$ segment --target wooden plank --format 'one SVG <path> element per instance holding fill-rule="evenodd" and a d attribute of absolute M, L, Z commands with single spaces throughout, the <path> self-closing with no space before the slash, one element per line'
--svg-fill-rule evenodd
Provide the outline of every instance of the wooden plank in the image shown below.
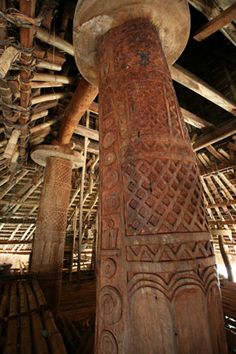
<path fill-rule="evenodd" d="M 228 99 L 223 95 L 206 83 L 195 75 L 180 66 L 176 64 L 170 67 L 172 79 L 184 86 L 195 92 L 205 98 L 227 111 L 236 116 L 236 105 Z"/>
<path fill-rule="evenodd" d="M 215 143 L 224 139 L 236 133 L 236 121 L 234 120 L 233 120 L 223 126 L 208 133 L 200 136 L 193 145 L 193 151 L 197 151 Z"/>
<path fill-rule="evenodd" d="M 198 41 L 201 41 L 207 38 L 214 33 L 219 30 L 226 25 L 236 19 L 236 3 L 232 5 L 221 13 L 221 14 L 217 16 L 212 20 L 198 30 L 196 34 L 195 34 L 193 38 Z"/>

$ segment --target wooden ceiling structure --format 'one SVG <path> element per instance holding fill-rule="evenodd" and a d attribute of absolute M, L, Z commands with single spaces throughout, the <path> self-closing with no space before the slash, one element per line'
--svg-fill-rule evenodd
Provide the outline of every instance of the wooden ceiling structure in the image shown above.
<path fill-rule="evenodd" d="M 44 168 L 37 165 L 32 161 L 30 155 L 34 148 L 41 144 L 52 144 L 56 137 L 67 107 L 80 79 L 80 75 L 74 61 L 74 49 L 72 43 L 72 32 L 75 1 L 23 1 L 1 0 L 0 21 L 0 171 L 0 254 L 30 254 L 42 187 Z M 236 86 L 236 56 L 227 56 L 235 52 L 236 39 L 235 8 L 234 0 L 190 0 L 192 20 L 192 28 L 188 46 L 176 64 L 170 68 L 184 119 L 187 125 L 199 165 L 206 209 L 216 251 L 219 252 L 218 236 L 223 236 L 229 254 L 236 256 L 236 176 L 235 172 L 236 130 Z M 99 119 L 97 98 L 79 124 L 74 132 L 73 141 L 74 150 L 82 152 L 86 160 L 82 169 L 73 171 L 72 189 L 68 216 L 67 237 L 71 239 L 69 248 L 75 251 L 76 241 L 80 232 L 84 246 L 81 262 L 84 269 L 90 265 L 93 246 L 95 242 L 98 199 L 99 167 Z M 215 59 L 214 47 L 219 52 Z M 214 34 L 207 38 L 212 32 L 221 31 Z"/>

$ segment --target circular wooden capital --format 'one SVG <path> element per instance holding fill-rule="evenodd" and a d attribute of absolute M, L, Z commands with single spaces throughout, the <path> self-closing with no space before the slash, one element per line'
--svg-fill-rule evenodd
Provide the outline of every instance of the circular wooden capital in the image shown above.
<path fill-rule="evenodd" d="M 188 40 L 190 29 L 190 15 L 187 0 L 108 0 L 96 0 L 90 1 L 82 0 L 78 0 L 74 18 L 73 37 L 75 52 L 75 60 L 80 71 L 84 78 L 92 84 L 98 85 L 98 66 L 97 43 L 99 37 L 103 35 L 111 29 L 120 25 L 129 20 L 137 18 L 148 18 L 157 28 L 165 55 L 169 64 L 173 64 L 181 54 L 185 47 Z"/>
<path fill-rule="evenodd" d="M 46 166 L 47 158 L 51 157 L 55 157 L 60 158 L 71 161 L 72 163 L 72 168 L 78 168 L 82 167 L 84 161 L 84 157 L 78 152 L 72 150 L 66 149 L 60 146 L 46 145 L 40 145 L 31 152 L 31 157 L 33 161 L 41 166 L 45 167 Z"/>

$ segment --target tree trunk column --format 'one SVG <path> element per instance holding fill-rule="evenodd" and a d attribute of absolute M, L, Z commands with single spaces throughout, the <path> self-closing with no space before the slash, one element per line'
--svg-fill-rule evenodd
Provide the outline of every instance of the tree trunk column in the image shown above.
<path fill-rule="evenodd" d="M 161 46 L 157 30 L 147 19 L 136 19 L 112 29 L 100 40 L 98 51 L 99 63 L 100 125 L 100 233 L 98 261 L 96 347 L 96 354 L 223 354 L 227 352 L 225 341 L 220 295 L 215 268 L 215 260 L 205 215 L 198 170 L 195 158 L 175 94 L 167 64 Z"/>
<path fill-rule="evenodd" d="M 40 284 L 45 294 L 48 303 L 56 314 L 59 303 L 61 288 L 62 269 L 64 256 L 64 246 L 67 221 L 67 214 L 71 189 L 72 166 L 72 162 L 61 158 L 49 157 L 46 164 L 44 182 L 40 203 L 36 227 L 36 232 L 34 240 L 32 253 L 31 272 L 37 273 Z"/>

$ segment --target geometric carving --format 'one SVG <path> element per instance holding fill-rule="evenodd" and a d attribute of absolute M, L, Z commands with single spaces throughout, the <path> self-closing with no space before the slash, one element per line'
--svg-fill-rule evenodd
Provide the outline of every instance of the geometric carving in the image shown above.
<path fill-rule="evenodd" d="M 119 208 L 120 204 L 120 196 L 116 193 L 111 193 L 108 197 L 104 198 L 104 204 L 103 209 L 104 207 L 104 212 L 114 212 Z"/>
<path fill-rule="evenodd" d="M 128 285 L 128 290 L 131 297 L 132 297 L 134 293 L 140 289 L 150 288 L 155 289 L 162 293 L 169 301 L 173 301 L 176 295 L 180 290 L 182 288 L 188 287 L 189 288 L 200 288 L 203 293 L 207 293 L 212 287 L 212 286 L 217 285 L 217 277 L 215 272 L 215 268 L 211 266 L 201 274 L 196 271 L 189 271 L 173 273 L 170 275 L 168 281 L 163 278 L 161 274 L 139 273 L 131 275 Z"/>
<path fill-rule="evenodd" d="M 110 132 L 106 134 L 103 140 L 103 146 L 104 148 L 108 148 L 114 143 L 115 139 L 115 134 L 112 132 Z"/>
<path fill-rule="evenodd" d="M 100 353 L 105 354 L 118 354 L 118 346 L 116 340 L 114 336 L 110 331 L 104 330 L 101 335 L 100 342 Z"/>
<path fill-rule="evenodd" d="M 111 219 L 104 219 L 103 221 L 104 227 L 103 225 L 102 242 L 102 249 L 116 249 L 117 247 L 117 242 L 118 228 L 114 228 L 114 221 Z"/>
<path fill-rule="evenodd" d="M 106 174 L 105 172 L 103 179 L 104 177 L 104 184 L 108 187 L 106 188 L 110 189 L 115 186 L 116 183 L 118 182 L 119 176 L 118 172 L 115 170 L 108 170 Z"/>
<path fill-rule="evenodd" d="M 128 162 L 122 167 L 125 175 L 124 180 L 126 187 L 126 200 L 127 216 L 127 235 L 140 234 L 179 232 L 207 231 L 207 227 L 202 199 L 200 183 L 195 165 L 181 161 L 163 160 L 159 160 L 149 161 L 139 160 L 135 162 Z"/>
<path fill-rule="evenodd" d="M 116 323 L 120 320 L 122 313 L 122 304 L 121 297 L 118 291 L 118 290 L 113 287 L 109 286 L 105 286 L 100 290 L 99 297 L 99 303 L 102 315 L 102 317 L 104 320 L 105 325 L 112 325 Z"/>
<path fill-rule="evenodd" d="M 127 246 L 126 248 L 127 256 L 127 261 L 132 261 L 151 262 L 155 262 L 172 261 L 181 260 L 196 259 L 201 258 L 212 257 L 214 254 L 212 245 L 210 241 L 201 242 L 174 244 L 151 244 Z"/>
<path fill-rule="evenodd" d="M 115 275 L 117 267 L 116 262 L 111 258 L 106 258 L 102 263 L 102 272 L 106 278 L 111 278 Z"/>
<path fill-rule="evenodd" d="M 116 157 L 116 155 L 114 153 L 110 152 L 109 152 L 105 155 L 104 159 L 104 163 L 106 166 L 110 165 L 115 161 Z"/>

